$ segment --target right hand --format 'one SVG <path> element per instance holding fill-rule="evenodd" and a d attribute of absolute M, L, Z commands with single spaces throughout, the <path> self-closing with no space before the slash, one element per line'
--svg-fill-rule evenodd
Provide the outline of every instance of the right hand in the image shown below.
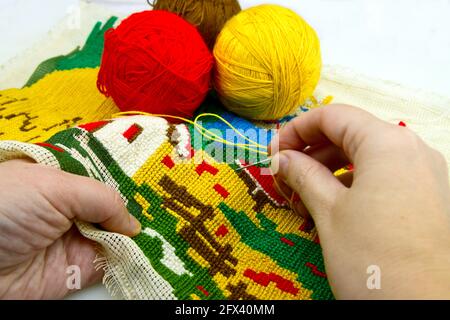
<path fill-rule="evenodd" d="M 332 105 L 310 111 L 293 120 L 279 132 L 279 152 L 274 155 L 273 162 L 277 181 L 284 193 L 297 192 L 302 200 L 298 207 L 303 209 L 303 214 L 309 213 L 315 222 L 320 237 L 328 278 L 336 298 L 351 299 L 394 299 L 427 298 L 450 299 L 450 190 L 447 163 L 442 155 L 430 147 L 409 129 L 384 122 L 358 108 L 342 105 Z M 367 285 L 368 267 L 373 265 L 378 266 L 381 272 L 381 289 L 370 290 Z M 332 172 L 350 163 L 354 165 L 354 171 L 338 179 Z M 278 149 L 273 141 L 271 148 L 273 153 Z"/>

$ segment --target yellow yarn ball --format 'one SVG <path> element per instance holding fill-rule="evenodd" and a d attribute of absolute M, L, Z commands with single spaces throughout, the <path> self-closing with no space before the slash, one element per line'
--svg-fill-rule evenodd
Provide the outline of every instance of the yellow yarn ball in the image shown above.
<path fill-rule="evenodd" d="M 308 25 L 306 21 L 293 11 L 278 5 L 260 5 L 242 11 L 227 22 L 217 39 L 214 49 L 214 55 L 216 59 L 216 69 L 214 83 L 217 92 L 223 104 L 231 111 L 248 118 L 258 120 L 274 120 L 279 119 L 293 112 L 312 95 L 319 81 L 322 64 L 320 50 L 320 43 L 316 32 Z"/>

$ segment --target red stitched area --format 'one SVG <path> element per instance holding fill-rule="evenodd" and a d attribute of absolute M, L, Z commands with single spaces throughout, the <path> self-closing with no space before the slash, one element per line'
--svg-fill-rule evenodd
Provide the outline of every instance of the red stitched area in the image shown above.
<path fill-rule="evenodd" d="M 214 190 L 218 193 L 225 199 L 229 196 L 229 192 L 221 185 L 220 184 L 216 184 L 213 188 L 214 188 Z"/>
<path fill-rule="evenodd" d="M 198 167 L 197 165 L 196 172 L 200 175 L 202 175 L 205 171 L 211 173 L 209 174 L 215 175 L 218 173 L 218 169 L 214 167 L 207 163 L 208 162 L 203 161 Z"/>
<path fill-rule="evenodd" d="M 226 227 L 226 226 L 222 224 L 217 230 L 216 233 L 215 231 L 216 236 L 220 236 L 222 237 L 226 235 L 229 231 Z"/>
<path fill-rule="evenodd" d="M 209 292 L 205 289 L 204 288 L 204 287 L 199 285 L 198 287 L 197 285 L 197 289 L 199 289 L 205 296 L 209 296 Z"/>
<path fill-rule="evenodd" d="M 98 122 L 94 122 L 86 124 L 79 125 L 78 127 L 83 129 L 89 132 L 93 132 L 101 128 L 110 122 L 108 121 L 96 121 Z"/>
<path fill-rule="evenodd" d="M 289 245 L 290 246 L 294 246 L 294 242 L 293 242 L 286 238 L 282 237 L 280 240 L 285 243 Z"/>
<path fill-rule="evenodd" d="M 127 142 L 131 142 L 137 138 L 142 131 L 143 129 L 139 125 L 135 124 L 132 124 L 123 134 L 123 136 L 129 141 Z"/>
<path fill-rule="evenodd" d="M 167 155 L 167 156 L 164 157 L 161 161 L 164 165 L 170 169 L 172 169 L 175 165 L 175 164 L 171 158 L 171 157 Z"/>
<path fill-rule="evenodd" d="M 40 146 L 49 148 L 59 152 L 64 152 L 64 150 L 63 149 L 48 143 L 37 143 L 35 144 Z"/>
<path fill-rule="evenodd" d="M 327 278 L 326 274 L 318 270 L 317 266 L 316 266 L 309 262 L 305 263 L 305 266 L 309 267 L 313 273 L 314 274 L 318 276 L 323 278 Z"/>
<path fill-rule="evenodd" d="M 266 273 L 262 272 L 258 273 L 250 269 L 244 271 L 244 276 L 249 278 L 260 285 L 267 287 L 271 282 L 276 283 L 277 288 L 287 293 L 295 295 L 298 293 L 299 289 L 295 287 L 293 282 L 278 275 L 274 273 Z"/>

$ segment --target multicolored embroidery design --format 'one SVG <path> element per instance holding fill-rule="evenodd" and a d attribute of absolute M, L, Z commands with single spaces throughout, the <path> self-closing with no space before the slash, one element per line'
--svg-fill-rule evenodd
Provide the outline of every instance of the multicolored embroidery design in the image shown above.
<path fill-rule="evenodd" d="M 25 88 L 0 91 L 0 139 L 33 143 L 0 142 L 0 149 L 4 148 L 0 159 L 13 157 L 12 149 L 19 149 L 43 163 L 49 162 L 65 171 L 94 178 L 111 186 L 120 192 L 130 212 L 142 222 L 142 233 L 132 239 L 132 243 L 147 259 L 143 265 L 134 263 L 135 273 L 149 271 L 149 277 L 156 283 L 163 283 L 159 298 L 174 297 L 180 299 L 329 299 L 333 298 L 324 270 L 323 260 L 317 232 L 287 207 L 285 199 L 274 191 L 272 177 L 267 174 L 267 163 L 241 169 L 247 164 L 265 160 L 267 156 L 237 149 L 199 138 L 198 133 L 191 125 L 169 123 L 161 118 L 138 116 L 107 120 L 118 111 L 112 100 L 106 99 L 97 91 L 95 83 L 102 49 L 104 31 L 116 21 L 112 17 L 102 29 L 100 23 L 96 25 L 82 50 L 77 49 L 67 56 L 56 57 L 43 62 L 29 80 Z M 255 124 L 223 110 L 215 97 L 211 95 L 199 111 L 219 114 L 245 135 L 263 144 L 271 140 L 274 132 L 270 130 L 280 124 Z M 202 125 L 228 139 L 226 127 L 215 119 L 205 119 Z M 236 143 L 240 137 L 231 137 Z"/>
<path fill-rule="evenodd" d="M 77 48 L 67 55 L 52 58 L 41 63 L 30 78 L 24 88 L 14 88 L 0 91 L 0 139 L 7 140 L 16 140 L 26 142 L 32 142 L 43 141 L 58 132 L 84 122 L 89 122 L 111 117 L 111 115 L 119 111 L 113 101 L 104 97 L 96 88 L 97 75 L 103 49 L 103 38 L 105 31 L 114 24 L 117 18 L 112 16 L 101 28 L 102 23 L 98 22 L 94 27 L 82 49 Z"/>
<path fill-rule="evenodd" d="M 121 192 L 130 212 L 139 219 L 143 227 L 142 232 L 133 239 L 146 256 L 153 269 L 170 284 L 176 297 L 182 299 L 327 299 L 333 298 L 326 278 L 319 241 L 315 229 L 310 230 L 302 219 L 271 195 L 276 195 L 268 176 L 257 173 L 265 168 L 252 167 L 238 171 L 239 161 L 236 165 L 219 162 L 201 148 L 184 144 L 189 139 L 190 129 L 184 125 L 173 125 L 161 118 L 142 116 L 134 116 L 82 125 L 58 133 L 40 146 L 51 152 L 57 159 L 62 170 L 95 178 L 109 184 Z M 192 147 L 186 155 L 185 148 Z"/>

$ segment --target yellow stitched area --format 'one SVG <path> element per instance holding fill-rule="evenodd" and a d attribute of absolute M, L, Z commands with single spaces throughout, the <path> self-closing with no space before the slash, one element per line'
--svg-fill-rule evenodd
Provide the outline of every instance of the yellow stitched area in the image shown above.
<path fill-rule="evenodd" d="M 63 71 L 56 71 L 48 75 L 32 86 L 21 89 L 9 89 L 0 91 L 0 140 L 16 140 L 24 142 L 35 142 L 44 141 L 60 131 L 81 123 L 86 123 L 106 119 L 119 111 L 113 101 L 104 97 L 96 88 L 98 68 L 86 68 Z"/>
<path fill-rule="evenodd" d="M 140 186 L 144 184 L 149 185 L 165 199 L 162 206 L 179 220 L 176 230 L 177 234 L 183 234 L 183 230 L 193 223 L 186 220 L 186 214 L 191 215 L 191 219 L 201 219 L 207 233 L 196 232 L 197 239 L 192 239 L 201 249 L 190 247 L 187 251 L 188 256 L 202 267 L 207 269 L 211 268 L 211 263 L 202 255 L 208 252 L 219 254 L 227 246 L 231 247 L 231 255 L 236 259 L 236 263 L 229 261 L 224 262 L 234 273 L 227 277 L 220 272 L 214 274 L 213 279 L 221 291 L 230 293 L 230 288 L 246 287 L 246 294 L 259 299 L 312 299 L 312 291 L 304 288 L 296 273 L 281 267 L 268 256 L 251 248 L 241 241 L 241 236 L 227 220 L 218 208 L 219 204 L 223 203 L 239 211 L 244 211 L 255 225 L 261 226 L 261 222 L 257 217 L 257 213 L 254 209 L 256 203 L 249 193 L 248 187 L 237 174 L 228 164 L 218 163 L 202 150 L 198 150 L 191 159 L 179 159 L 175 148 L 170 142 L 166 141 L 149 158 L 143 166 L 131 178 Z M 288 216 L 288 209 L 265 204 L 259 211 L 279 225 L 277 231 L 284 233 L 295 233 L 312 241 L 316 236 L 316 232 L 310 233 L 299 231 L 298 227 L 302 221 L 301 216 L 286 224 L 286 218 L 292 219 L 292 214 Z M 160 183 L 166 177 L 183 188 L 187 194 L 183 198 L 191 196 L 200 202 L 202 206 L 211 206 L 214 211 L 213 216 L 204 220 L 200 217 L 205 212 L 200 208 L 175 200 L 174 194 L 167 190 L 167 186 Z M 213 188 L 218 182 L 229 194 L 225 199 Z M 200 174 L 198 168 L 204 162 L 208 163 L 215 174 L 206 171 Z M 153 219 L 148 212 L 148 203 L 143 205 L 139 197 L 134 198 L 143 206 L 143 213 L 148 219 Z M 217 250 L 208 238 L 208 234 L 222 249 Z M 163 164 L 166 158 L 172 159 L 174 165 Z M 217 235 L 221 227 L 227 231 L 224 235 Z M 168 202 L 179 208 L 174 210 L 168 207 Z M 192 294 L 191 299 L 199 299 L 198 295 Z M 195 200 L 187 200 L 191 204 Z M 286 245 L 280 240 L 280 245 Z"/>

